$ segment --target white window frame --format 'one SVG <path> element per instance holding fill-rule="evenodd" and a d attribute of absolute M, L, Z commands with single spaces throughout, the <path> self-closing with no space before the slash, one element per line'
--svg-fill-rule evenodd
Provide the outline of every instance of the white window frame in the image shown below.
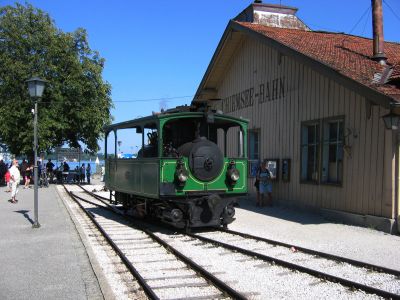
<path fill-rule="evenodd" d="M 323 132 L 322 148 L 321 173 L 321 184 L 334 184 L 339 185 L 343 183 L 343 173 L 344 155 L 343 151 L 344 139 L 344 117 L 339 117 L 341 118 L 336 118 L 324 120 L 322 128 Z M 331 137 L 330 126 L 336 123 L 336 136 L 333 140 Z M 331 162 L 331 149 L 332 145 L 335 149 L 335 162 Z M 336 179 L 332 179 L 330 175 L 334 173 L 333 177 Z M 331 168 L 335 168 L 335 170 L 331 170 Z"/>
<path fill-rule="evenodd" d="M 337 185 L 341 186 L 343 182 L 344 158 L 344 141 L 345 119 L 343 115 L 331 118 L 301 122 L 301 129 L 300 162 L 300 182 L 303 183 L 321 184 L 328 185 Z M 310 167 L 308 159 L 308 152 L 311 147 L 315 156 L 313 162 L 311 176 L 308 168 Z M 330 133 L 330 127 L 332 124 L 336 124 L 336 138 L 331 140 Z M 335 157 L 335 162 L 330 161 L 330 147 L 336 146 Z M 309 131 L 309 127 L 314 127 L 314 139 L 310 142 L 308 135 Z M 335 168 L 333 171 L 329 168 Z"/>
<path fill-rule="evenodd" d="M 311 183 L 318 184 L 319 180 L 319 170 L 320 148 L 320 123 L 319 119 L 314 121 L 304 122 L 301 125 L 301 134 L 300 157 L 300 181 L 303 183 Z M 314 149 L 314 154 L 315 156 L 313 162 L 311 176 L 309 176 L 309 168 L 310 166 L 308 158 L 308 153 L 310 149 Z M 309 130 L 309 126 L 314 128 L 313 132 L 315 136 L 314 135 L 314 140 L 310 142 L 308 134 Z"/>

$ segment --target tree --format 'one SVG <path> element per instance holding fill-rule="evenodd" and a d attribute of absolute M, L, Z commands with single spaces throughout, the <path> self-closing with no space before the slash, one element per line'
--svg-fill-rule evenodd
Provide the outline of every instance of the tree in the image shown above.
<path fill-rule="evenodd" d="M 27 91 L 27 85 L 25 81 L 35 75 L 47 80 L 44 96 L 39 103 L 38 114 L 39 151 L 48 151 L 66 143 L 73 147 L 78 147 L 81 143 L 85 144 L 87 149 L 94 152 L 98 150 L 97 140 L 102 136 L 102 127 L 111 123 L 110 111 L 112 107 L 111 92 L 111 86 L 101 78 L 105 60 L 101 58 L 98 52 L 90 49 L 86 31 L 80 28 L 71 33 L 65 33 L 57 29 L 54 22 L 47 13 L 35 8 L 31 4 L 22 5 L 17 3 L 13 6 L 0 7 L 0 140 L 8 146 L 10 151 L 16 155 L 33 153 L 33 116 L 32 112 L 33 104 Z"/>

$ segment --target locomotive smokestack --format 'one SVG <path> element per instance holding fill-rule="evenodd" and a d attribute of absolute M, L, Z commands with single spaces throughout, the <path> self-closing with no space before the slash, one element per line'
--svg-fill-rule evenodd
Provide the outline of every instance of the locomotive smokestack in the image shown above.
<path fill-rule="evenodd" d="M 382 65 L 386 65 L 387 58 L 384 52 L 384 44 L 383 23 L 382 0 L 371 0 L 372 4 L 373 34 L 373 59 L 377 61 Z"/>

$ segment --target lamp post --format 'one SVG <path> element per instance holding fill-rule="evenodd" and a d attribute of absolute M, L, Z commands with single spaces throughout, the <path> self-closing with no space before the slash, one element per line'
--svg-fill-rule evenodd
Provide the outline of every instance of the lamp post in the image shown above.
<path fill-rule="evenodd" d="M 37 115 L 38 106 L 37 104 L 38 100 L 42 97 L 46 81 L 41 79 L 37 77 L 33 77 L 26 81 L 28 85 L 28 90 L 31 98 L 33 99 L 35 107 L 34 108 L 34 223 L 31 228 L 39 228 L 40 226 L 38 219 L 38 176 L 37 153 L 38 146 L 37 129 L 37 122 L 38 124 Z"/>
<path fill-rule="evenodd" d="M 397 130 L 399 127 L 400 116 L 396 114 L 391 111 L 389 114 L 385 115 L 382 117 L 384 121 L 385 125 L 386 128 L 392 130 Z"/>

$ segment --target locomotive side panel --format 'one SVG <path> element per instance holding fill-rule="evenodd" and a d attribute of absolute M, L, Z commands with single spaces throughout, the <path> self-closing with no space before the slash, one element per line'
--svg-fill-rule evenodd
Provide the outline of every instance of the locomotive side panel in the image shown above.
<path fill-rule="evenodd" d="M 108 175 L 106 178 L 106 185 L 108 189 L 123 192 L 129 194 L 133 194 L 137 196 L 152 198 L 158 198 L 158 160 L 148 159 L 119 159 L 107 161 L 108 170 Z"/>

